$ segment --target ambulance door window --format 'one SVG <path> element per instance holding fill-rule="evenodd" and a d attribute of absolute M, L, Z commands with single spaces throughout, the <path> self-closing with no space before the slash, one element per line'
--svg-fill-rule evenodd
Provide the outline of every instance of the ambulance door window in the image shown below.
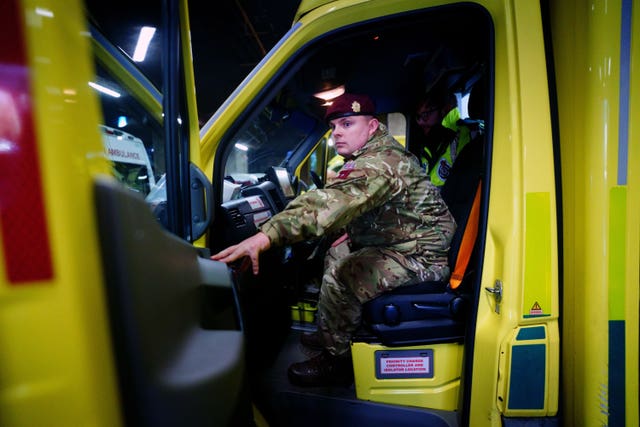
<path fill-rule="evenodd" d="M 88 84 L 95 90 L 99 97 L 103 120 L 99 127 L 107 159 L 111 162 L 113 176 L 132 191 L 137 193 L 147 201 L 159 221 L 167 228 L 168 224 L 166 212 L 167 203 L 166 180 L 166 145 L 163 126 L 162 95 L 159 89 L 162 82 L 162 65 L 160 59 L 160 41 L 159 36 L 160 4 L 155 11 L 152 7 L 141 11 L 134 8 L 125 13 L 114 14 L 108 5 L 98 2 L 88 1 L 88 12 L 95 62 L 95 78 Z M 146 36 L 148 45 L 146 52 L 140 54 L 137 43 Z"/>
<path fill-rule="evenodd" d="M 326 179 L 326 158 L 328 146 L 329 133 L 326 133 L 299 166 L 297 170 L 296 175 L 300 183 L 299 192 L 303 192 L 310 189 L 318 188 L 318 187 L 322 188 Z"/>
<path fill-rule="evenodd" d="M 105 68 L 98 64 L 95 82 L 102 109 L 103 119 L 100 131 L 107 157 L 111 163 L 114 176 L 132 190 L 146 197 L 153 191 L 157 191 L 157 186 L 165 172 L 164 142 L 163 138 L 162 125 L 153 113 L 146 110 L 137 99 L 112 77 Z"/>
<path fill-rule="evenodd" d="M 285 167 L 292 176 L 300 164 L 306 161 L 313 162 L 313 165 L 305 166 L 306 170 L 300 177 L 304 182 L 300 183 L 302 191 L 312 182 L 308 172 L 309 166 L 320 171 L 324 163 L 324 154 L 319 152 L 312 154 L 313 158 L 308 157 L 326 130 L 326 125 L 318 122 L 316 118 L 301 110 L 284 108 L 278 105 L 277 96 L 241 129 L 231 140 L 224 169 L 226 178 L 236 183 L 245 185 L 254 184 L 264 179 L 266 170 L 272 166 Z"/>
<path fill-rule="evenodd" d="M 384 122 L 389 130 L 389 133 L 398 141 L 404 146 L 406 146 L 406 140 L 407 120 L 404 114 L 397 112 L 393 112 L 386 115 Z"/>

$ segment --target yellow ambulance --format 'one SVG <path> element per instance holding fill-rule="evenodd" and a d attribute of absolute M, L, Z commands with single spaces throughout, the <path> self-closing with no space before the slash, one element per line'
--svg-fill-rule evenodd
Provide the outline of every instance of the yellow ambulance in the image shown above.
<path fill-rule="evenodd" d="M 203 126 L 199 126 L 192 57 L 216 53 L 191 51 L 188 1 L 149 2 L 142 7 L 131 2 L 4 0 L 0 17 L 0 426 L 324 426 L 328 425 L 411 426 L 638 426 L 638 363 L 640 255 L 640 85 L 640 8 L 630 0 L 584 2 L 516 0 L 302 0 L 290 29 Z M 368 93 L 376 101 L 380 119 L 411 152 L 419 150 L 420 133 L 415 116 L 417 101 L 436 81 L 455 93 L 462 120 L 482 126 L 482 132 L 459 156 L 442 191 L 459 224 L 450 262 L 461 282 L 382 295 L 364 306 L 363 325 L 351 343 L 355 381 L 350 387 L 299 388 L 286 381 L 286 366 L 313 355 L 298 342 L 301 333 L 313 330 L 324 242 L 312 241 L 267 251 L 256 277 L 241 263 L 231 266 L 209 260 L 209 255 L 250 235 L 296 195 L 325 185 L 335 158 L 323 111 L 337 91 Z M 148 37 L 146 58 L 133 49 L 137 35 Z"/>

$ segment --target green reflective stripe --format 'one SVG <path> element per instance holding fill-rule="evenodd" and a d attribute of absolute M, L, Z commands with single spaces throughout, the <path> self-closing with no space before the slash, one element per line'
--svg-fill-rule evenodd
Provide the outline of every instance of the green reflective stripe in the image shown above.
<path fill-rule="evenodd" d="M 540 192 L 538 193 L 528 193 L 526 197 L 525 254 L 524 291 L 522 313 L 525 318 L 551 315 L 552 294 L 551 277 L 551 223 L 550 196 L 548 192 Z"/>
<path fill-rule="evenodd" d="M 609 245 L 609 266 L 608 270 L 609 288 L 609 320 L 624 320 L 625 316 L 624 311 L 625 296 L 626 268 L 626 215 L 627 211 L 626 192 L 626 186 L 618 186 L 612 188 L 610 192 L 609 223 L 609 232 L 610 236 Z"/>

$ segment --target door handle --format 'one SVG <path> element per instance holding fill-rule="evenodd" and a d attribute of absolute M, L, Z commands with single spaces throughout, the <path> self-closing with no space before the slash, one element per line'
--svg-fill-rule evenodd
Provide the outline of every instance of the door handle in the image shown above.
<path fill-rule="evenodd" d="M 500 315 L 500 306 L 502 299 L 503 289 L 503 285 L 501 281 L 500 280 L 496 280 L 493 288 L 487 287 L 485 287 L 485 290 L 491 294 L 492 294 L 495 299 L 495 312 Z"/>

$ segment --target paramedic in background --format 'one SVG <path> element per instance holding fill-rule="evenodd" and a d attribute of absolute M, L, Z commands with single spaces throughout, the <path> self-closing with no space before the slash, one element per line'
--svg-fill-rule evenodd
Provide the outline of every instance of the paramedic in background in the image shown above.
<path fill-rule="evenodd" d="M 271 247 L 286 245 L 326 235 L 333 243 L 325 257 L 325 266 L 318 306 L 318 332 L 301 336 L 302 343 L 309 347 L 321 347 L 323 352 L 309 360 L 292 364 L 287 372 L 292 383 L 305 386 L 350 385 L 353 380 L 350 346 L 351 337 L 360 325 L 362 304 L 395 287 L 430 280 L 446 280 L 450 273 L 447 261 L 447 254 L 456 225 L 437 188 L 430 183 L 416 158 L 392 137 L 375 116 L 375 105 L 369 96 L 346 93 L 335 99 L 324 116 L 331 127 L 337 152 L 345 158 L 344 166 L 325 188 L 308 191 L 290 202 L 286 209 L 262 224 L 257 234 L 212 256 L 212 259 L 228 263 L 244 257 L 250 257 L 254 274 L 259 274 L 259 254 Z"/>
<path fill-rule="evenodd" d="M 424 138 L 418 150 L 421 163 L 434 185 L 441 187 L 445 182 L 455 161 L 460 153 L 477 135 L 482 133 L 483 125 L 481 121 L 471 121 L 461 120 L 460 111 L 456 105 L 456 97 L 449 90 L 438 87 L 434 87 L 419 103 L 416 112 L 416 120 L 423 133 Z"/>

